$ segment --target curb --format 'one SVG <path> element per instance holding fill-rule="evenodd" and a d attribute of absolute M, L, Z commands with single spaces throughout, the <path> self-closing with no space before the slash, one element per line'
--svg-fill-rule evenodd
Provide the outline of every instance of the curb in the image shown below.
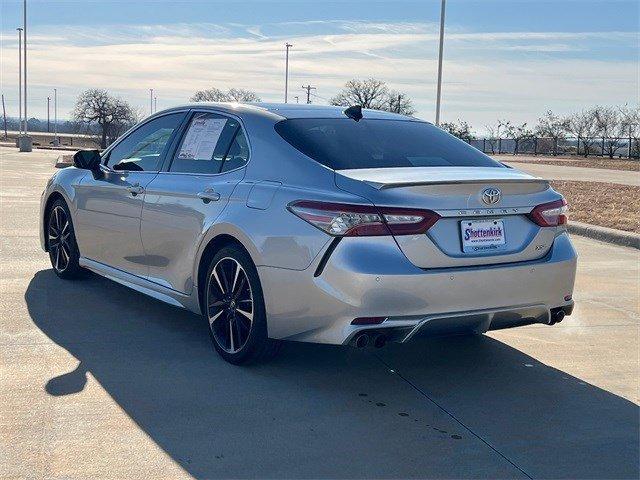
<path fill-rule="evenodd" d="M 640 235 L 633 233 L 574 221 L 570 221 L 568 225 L 568 231 L 573 234 L 590 238 L 622 246 L 640 249 Z"/>
<path fill-rule="evenodd" d="M 32 148 L 34 150 L 38 149 L 42 150 L 69 151 L 76 151 L 84 149 L 80 147 L 66 146 L 62 146 L 54 147 L 50 145 L 33 145 Z M 0 141 L 0 147 L 16 147 L 15 142 L 10 142 Z"/>

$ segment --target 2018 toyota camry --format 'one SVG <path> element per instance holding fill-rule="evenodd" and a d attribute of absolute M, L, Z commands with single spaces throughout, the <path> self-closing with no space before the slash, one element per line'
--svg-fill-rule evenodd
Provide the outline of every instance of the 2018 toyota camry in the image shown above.
<path fill-rule="evenodd" d="M 85 268 L 158 299 L 202 314 L 208 321 L 214 347 L 225 360 L 239 365 L 273 355 L 280 339 L 337 344 L 382 345 L 387 341 L 405 342 L 416 336 L 449 333 L 474 333 L 535 323 L 554 324 L 572 312 L 576 255 L 566 231 L 566 202 L 547 182 L 508 167 L 427 122 L 395 114 L 364 109 L 283 104 L 198 104 L 181 106 L 156 113 L 127 132 L 101 154 L 96 151 L 78 151 L 72 167 L 60 169 L 47 184 L 41 200 L 41 242 L 59 278 L 74 278 Z"/>

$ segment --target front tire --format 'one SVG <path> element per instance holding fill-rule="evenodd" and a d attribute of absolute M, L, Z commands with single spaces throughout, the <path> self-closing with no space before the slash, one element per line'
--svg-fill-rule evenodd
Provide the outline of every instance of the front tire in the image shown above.
<path fill-rule="evenodd" d="M 204 292 L 203 313 L 208 322 L 210 335 L 214 348 L 223 359 L 230 363 L 238 365 L 261 362 L 273 357 L 278 352 L 279 342 L 268 337 L 265 305 L 261 285 L 256 268 L 248 254 L 236 245 L 223 248 L 214 256 L 209 265 Z"/>
<path fill-rule="evenodd" d="M 79 264 L 79 252 L 76 241 L 71 215 L 65 200 L 58 199 L 53 202 L 48 212 L 46 234 L 48 250 L 51 263 L 54 271 L 57 276 L 64 279 L 71 279 L 79 277 L 82 272 L 82 269 Z"/>

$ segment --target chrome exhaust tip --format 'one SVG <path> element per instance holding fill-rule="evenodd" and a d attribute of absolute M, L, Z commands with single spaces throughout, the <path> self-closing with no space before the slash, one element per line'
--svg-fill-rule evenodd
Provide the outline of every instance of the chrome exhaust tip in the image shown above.
<path fill-rule="evenodd" d="M 387 341 L 386 335 L 382 334 L 377 334 L 379 335 L 376 335 L 373 341 L 373 346 L 376 348 L 380 348 L 384 347 Z"/>
<path fill-rule="evenodd" d="M 357 348 L 362 348 L 366 347 L 369 343 L 369 335 L 365 333 L 363 333 L 358 335 L 355 339 L 354 344 Z"/>
<path fill-rule="evenodd" d="M 565 318 L 566 314 L 563 308 L 561 306 L 560 308 L 554 309 L 550 311 L 550 318 L 549 325 L 555 325 L 555 324 L 560 322 Z"/>

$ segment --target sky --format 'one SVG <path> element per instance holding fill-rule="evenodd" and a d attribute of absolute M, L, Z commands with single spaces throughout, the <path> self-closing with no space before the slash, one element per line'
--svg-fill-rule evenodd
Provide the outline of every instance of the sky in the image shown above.
<path fill-rule="evenodd" d="M 135 105 L 144 113 L 149 114 L 149 88 L 155 89 L 159 109 L 186 102 L 197 89 L 238 87 L 255 91 L 264 101 L 283 101 L 284 92 L 284 43 L 290 42 L 290 101 L 303 100 L 302 84 L 316 86 L 313 103 L 326 103 L 349 79 L 374 77 L 386 81 L 391 88 L 407 93 L 413 100 L 419 117 L 433 122 L 435 107 L 440 0 L 404 1 L 348 0 L 338 1 L 290 1 L 88 0 L 82 1 L 28 0 L 28 40 L 29 116 L 46 117 L 46 98 L 58 89 L 59 118 L 68 118 L 78 94 L 87 88 L 104 88 Z M 443 121 L 467 120 L 478 133 L 498 119 L 532 123 L 548 109 L 564 114 L 597 105 L 638 104 L 639 91 L 639 2 L 634 0 L 447 0 L 442 105 Z M 17 116 L 18 47 L 16 27 L 22 24 L 22 0 L 0 1 L 0 89 L 5 96 L 8 116 Z"/>

